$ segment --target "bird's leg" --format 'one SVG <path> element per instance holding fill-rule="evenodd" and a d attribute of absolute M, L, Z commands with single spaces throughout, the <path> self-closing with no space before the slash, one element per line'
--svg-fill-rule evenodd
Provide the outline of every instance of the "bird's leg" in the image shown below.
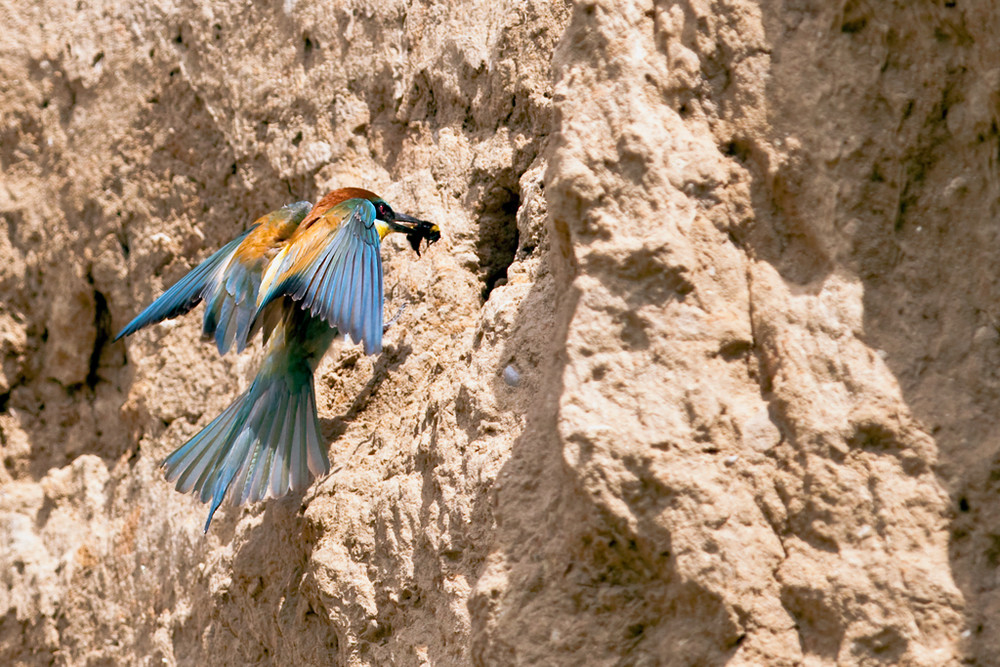
<path fill-rule="evenodd" d="M 398 309 L 396 313 L 383 325 L 383 333 L 389 330 L 390 327 L 397 321 L 404 311 L 407 305 L 408 304 L 404 302 Z"/>

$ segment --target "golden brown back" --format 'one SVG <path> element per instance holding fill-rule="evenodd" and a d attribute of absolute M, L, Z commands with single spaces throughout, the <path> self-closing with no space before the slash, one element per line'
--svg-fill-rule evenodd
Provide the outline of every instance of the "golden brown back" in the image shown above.
<path fill-rule="evenodd" d="M 299 227 L 303 229 L 308 227 L 317 220 L 327 211 L 334 206 L 347 200 L 357 198 L 365 199 L 372 201 L 379 199 L 379 196 L 368 190 L 360 188 L 348 187 L 334 190 L 325 195 L 312 209 L 303 221 Z"/>

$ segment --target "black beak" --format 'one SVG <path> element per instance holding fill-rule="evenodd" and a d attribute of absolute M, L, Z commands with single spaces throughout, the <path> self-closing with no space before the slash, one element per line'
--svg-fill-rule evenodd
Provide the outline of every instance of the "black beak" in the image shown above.
<path fill-rule="evenodd" d="M 440 239 L 440 229 L 436 224 L 418 219 L 408 215 L 400 213 L 394 213 L 394 220 L 390 223 L 394 230 L 405 233 L 408 241 L 419 257 L 420 253 L 420 241 L 426 240 L 428 246 L 432 244 Z"/>
<path fill-rule="evenodd" d="M 402 223 L 406 223 L 414 225 L 424 222 L 426 222 L 403 213 L 395 212 L 394 215 L 394 221 Z"/>

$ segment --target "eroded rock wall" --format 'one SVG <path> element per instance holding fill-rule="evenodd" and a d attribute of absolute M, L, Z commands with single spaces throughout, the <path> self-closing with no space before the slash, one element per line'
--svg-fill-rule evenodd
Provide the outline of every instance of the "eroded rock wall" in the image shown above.
<path fill-rule="evenodd" d="M 995 238 L 997 123 L 996 7 L 989 3 L 656 2 L 285 3 L 23 3 L 0 2 L 0 417 L 0 662 L 18 664 L 670 664 L 988 664 L 997 651 L 996 405 Z M 144 305 L 263 211 L 343 185 L 370 186 L 399 209 L 439 221 L 445 238 L 418 259 L 400 238 L 384 245 L 388 313 L 406 305 L 379 358 L 345 344 L 335 347 L 317 372 L 321 420 L 334 468 L 304 493 L 241 510 L 225 507 L 204 537 L 204 507 L 163 483 L 157 462 L 214 418 L 254 377 L 259 353 L 218 357 L 192 315 L 114 343 L 111 336 Z"/>

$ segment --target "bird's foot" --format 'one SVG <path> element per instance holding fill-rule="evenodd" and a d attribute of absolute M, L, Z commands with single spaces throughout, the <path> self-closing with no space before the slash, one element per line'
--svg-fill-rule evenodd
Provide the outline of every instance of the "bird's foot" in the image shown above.
<path fill-rule="evenodd" d="M 383 333 L 389 330 L 390 327 L 397 321 L 404 311 L 407 305 L 406 303 L 403 303 L 398 309 L 396 313 L 383 325 Z"/>

